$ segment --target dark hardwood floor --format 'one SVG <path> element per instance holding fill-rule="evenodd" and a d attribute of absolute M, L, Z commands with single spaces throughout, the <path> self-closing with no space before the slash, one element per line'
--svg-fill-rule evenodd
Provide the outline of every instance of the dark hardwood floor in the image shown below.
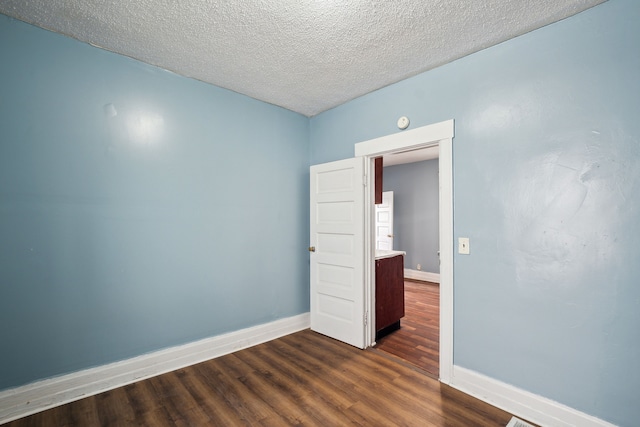
<path fill-rule="evenodd" d="M 392 354 L 422 369 L 435 378 L 439 377 L 439 285 L 436 283 L 405 280 L 405 317 L 401 319 L 401 328 L 377 341 L 376 349 Z"/>
<path fill-rule="evenodd" d="M 509 414 L 442 384 L 422 371 L 376 350 L 360 350 L 313 332 L 306 330 L 238 352 L 93 396 L 9 423 L 11 427 L 34 426 L 278 426 L 296 425 L 315 426 L 505 426 L 510 418 Z"/>

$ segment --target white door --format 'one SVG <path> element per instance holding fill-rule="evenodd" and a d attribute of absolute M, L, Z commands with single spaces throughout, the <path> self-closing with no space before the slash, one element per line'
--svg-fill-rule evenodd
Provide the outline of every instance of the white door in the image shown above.
<path fill-rule="evenodd" d="M 364 159 L 359 157 L 348 159 L 310 167 L 310 318 L 312 330 L 360 348 L 364 348 L 365 325 L 364 310 Z"/>
<path fill-rule="evenodd" d="M 382 203 L 375 205 L 375 219 L 376 241 L 376 249 L 381 250 L 393 250 L 393 191 L 382 192 Z"/>

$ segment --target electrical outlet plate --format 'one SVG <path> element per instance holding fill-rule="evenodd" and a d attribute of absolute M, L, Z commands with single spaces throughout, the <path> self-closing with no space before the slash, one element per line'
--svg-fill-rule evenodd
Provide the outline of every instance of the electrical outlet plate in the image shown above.
<path fill-rule="evenodd" d="M 458 253 L 467 255 L 470 254 L 469 243 L 469 238 L 464 237 L 460 237 L 458 240 Z"/>

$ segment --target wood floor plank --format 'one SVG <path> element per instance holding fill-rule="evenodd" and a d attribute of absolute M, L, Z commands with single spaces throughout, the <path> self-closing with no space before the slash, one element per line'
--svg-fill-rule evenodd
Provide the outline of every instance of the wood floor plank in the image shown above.
<path fill-rule="evenodd" d="M 396 399 L 406 399 L 399 405 L 389 405 L 389 401 L 384 398 L 384 393 L 379 393 L 382 389 L 388 387 L 392 380 L 397 379 L 400 375 L 393 370 L 378 364 L 374 366 L 368 360 L 360 358 L 356 359 L 352 357 L 354 349 L 342 345 L 332 340 L 326 342 L 326 337 L 322 337 L 318 335 L 311 335 L 304 338 L 311 338 L 310 342 L 317 338 L 325 341 L 324 343 L 330 346 L 326 349 L 322 347 L 322 351 L 329 350 L 332 354 L 341 356 L 341 362 L 337 365 L 340 369 L 334 369 L 329 373 L 325 371 L 322 375 L 322 380 L 331 382 L 339 390 L 348 389 L 350 393 L 361 397 L 358 403 L 368 407 L 370 420 L 374 414 L 376 419 L 381 420 L 385 419 L 397 423 L 406 417 L 413 418 L 409 411 L 407 400 L 412 400 L 411 396 L 398 396 L 395 389 L 391 391 Z M 326 360 L 326 356 L 315 346 L 304 346 L 308 351 L 308 357 L 315 358 L 316 361 Z M 360 406 L 351 406 L 346 414 L 354 414 L 353 419 L 349 416 L 352 422 L 364 414 L 357 411 Z M 305 355 L 299 355 L 295 358 L 305 359 Z M 360 381 L 353 383 L 353 378 L 360 378 Z M 308 365 L 313 365 L 314 361 L 309 361 Z M 383 375 L 370 375 L 374 372 Z"/>
<path fill-rule="evenodd" d="M 198 364 L 192 367 L 180 370 L 179 378 L 194 399 L 211 420 L 211 425 L 242 425 L 242 419 L 235 409 L 229 405 L 223 394 L 219 393 L 214 387 L 209 386 L 197 369 Z M 208 365 L 208 362 L 203 363 Z"/>
<path fill-rule="evenodd" d="M 300 358 L 304 355 L 299 354 L 291 356 L 282 345 L 272 342 L 266 344 L 262 352 L 258 348 L 258 355 L 261 359 L 275 367 L 277 371 L 275 377 L 286 377 L 294 381 L 296 387 L 302 387 L 306 392 L 300 395 L 299 403 L 302 409 L 320 425 L 347 425 L 347 421 L 344 416 L 344 411 L 354 403 L 354 399 L 340 387 L 336 387 L 327 380 L 326 370 L 316 364 Z M 278 360 L 289 360 L 290 363 L 283 367 L 279 366 Z"/>
<path fill-rule="evenodd" d="M 268 417 L 260 422 L 264 425 L 271 425 L 278 422 L 281 426 L 285 422 L 291 425 L 307 425 L 311 424 L 313 420 L 298 403 L 300 399 L 298 390 L 287 388 L 273 382 L 270 378 L 266 378 L 260 373 L 251 373 L 239 380 L 253 390 L 263 398 L 266 403 L 273 407 L 279 415 L 278 417 Z"/>
<path fill-rule="evenodd" d="M 213 360 L 217 363 L 204 363 L 195 366 L 196 371 L 202 376 L 206 384 L 222 396 L 226 404 L 226 409 L 230 411 L 236 411 L 245 425 L 258 425 L 258 422 L 274 414 L 273 412 L 263 400 L 251 390 L 247 389 L 244 385 L 226 371 L 224 364 L 226 356 Z"/>
<path fill-rule="evenodd" d="M 144 425 L 153 422 L 160 426 L 168 426 L 172 425 L 167 411 L 163 406 L 160 399 L 157 395 L 154 389 L 151 388 L 151 383 L 148 379 L 147 381 L 142 381 L 125 386 L 123 388 L 128 397 L 130 403 L 134 413 L 135 425 Z M 81 403 L 84 400 L 93 400 L 95 403 L 95 399 L 83 399 L 77 403 Z M 87 423 L 86 425 L 96 425 Z"/>
<path fill-rule="evenodd" d="M 423 402 L 416 398 L 415 393 L 407 393 L 398 387 L 392 387 L 395 381 L 399 379 L 401 375 L 397 370 L 397 365 L 390 360 L 372 360 L 369 353 L 365 352 L 365 357 L 355 360 L 348 360 L 340 366 L 349 378 L 359 378 L 363 379 L 354 386 L 354 390 L 360 395 L 366 397 L 365 401 L 370 408 L 376 408 L 380 410 L 397 423 L 405 425 L 414 419 L 414 409 L 421 406 Z M 334 341 L 329 345 L 336 347 L 335 351 L 345 350 L 351 353 L 351 350 Z M 385 397 L 385 393 L 394 394 L 393 404 Z M 382 389 L 386 391 L 381 393 Z"/>
<path fill-rule="evenodd" d="M 102 393 L 96 396 L 96 405 L 99 418 L 102 424 L 113 426 L 129 426 L 135 423 L 135 413 L 133 408 L 129 401 L 124 388 L 122 387 Z"/>
<path fill-rule="evenodd" d="M 331 394 L 345 395 L 353 403 L 343 407 L 338 407 L 334 409 L 347 421 L 352 425 L 368 425 L 361 423 L 362 415 L 358 413 L 358 408 L 363 405 L 363 401 L 369 401 L 374 394 L 373 390 L 362 391 L 357 389 L 357 385 L 353 383 L 353 379 L 347 372 L 340 368 L 336 368 L 328 370 L 326 364 L 326 355 L 317 351 L 317 346 L 308 346 L 296 339 L 290 340 L 285 339 L 277 340 L 282 356 L 298 365 L 303 369 L 307 369 L 314 374 L 318 381 L 325 383 L 332 390 Z M 376 406 L 368 405 L 369 411 L 369 419 L 375 416 L 376 419 L 386 419 L 386 414 L 382 412 Z"/>
<path fill-rule="evenodd" d="M 63 405 L 68 407 L 68 419 L 65 426 L 90 425 L 99 425 L 99 416 L 96 404 L 96 400 L 93 396 L 92 398 L 88 398 L 78 401 L 73 404 Z"/>
<path fill-rule="evenodd" d="M 305 330 L 241 351 L 116 389 L 9 423 L 12 427 L 35 426 L 230 426 L 431 426 L 439 427 L 486 426 L 505 427 L 511 415 L 441 384 L 423 370 L 380 350 L 360 350 L 309 330 Z"/>
<path fill-rule="evenodd" d="M 191 425 L 206 425 L 211 420 L 185 385 L 180 375 L 175 371 L 157 377 L 151 378 L 149 382 L 154 389 L 162 396 L 158 402 L 166 411 L 169 417 L 176 425 L 180 424 Z"/>
<path fill-rule="evenodd" d="M 401 328 L 378 340 L 375 348 L 398 357 L 422 369 L 435 378 L 439 377 L 439 285 L 436 283 L 405 280 L 405 317 L 401 319 Z"/>
<path fill-rule="evenodd" d="M 358 402 L 348 409 L 345 414 L 354 425 L 363 426 L 371 425 L 380 426 L 395 426 L 399 425 L 396 420 L 392 419 L 390 414 L 384 411 L 384 408 L 374 407 L 369 406 L 366 402 Z"/>
<path fill-rule="evenodd" d="M 315 399 L 312 405 L 309 405 L 309 395 L 318 396 L 325 396 L 327 390 L 322 390 L 322 384 L 309 384 L 308 375 L 300 376 L 292 365 L 282 366 L 273 363 L 265 353 L 258 348 L 256 351 L 244 352 L 238 356 L 257 369 L 255 375 L 257 380 L 261 381 L 262 385 L 259 389 L 264 393 L 271 393 L 275 391 L 276 395 L 286 396 L 283 401 L 273 402 L 270 397 L 268 401 L 279 411 L 291 411 L 290 407 L 294 406 L 293 412 L 288 412 L 288 417 L 294 414 L 294 421 L 319 423 L 323 421 L 327 422 L 325 413 L 328 408 L 324 399 Z"/>

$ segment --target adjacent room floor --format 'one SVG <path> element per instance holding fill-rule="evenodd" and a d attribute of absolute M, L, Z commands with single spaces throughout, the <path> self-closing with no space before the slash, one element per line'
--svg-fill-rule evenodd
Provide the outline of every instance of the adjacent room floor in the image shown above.
<path fill-rule="evenodd" d="M 375 348 L 390 354 L 397 356 L 423 370 L 433 377 L 438 379 L 439 373 L 439 283 L 405 280 L 405 317 L 401 319 L 401 328 L 394 332 L 378 340 Z"/>

